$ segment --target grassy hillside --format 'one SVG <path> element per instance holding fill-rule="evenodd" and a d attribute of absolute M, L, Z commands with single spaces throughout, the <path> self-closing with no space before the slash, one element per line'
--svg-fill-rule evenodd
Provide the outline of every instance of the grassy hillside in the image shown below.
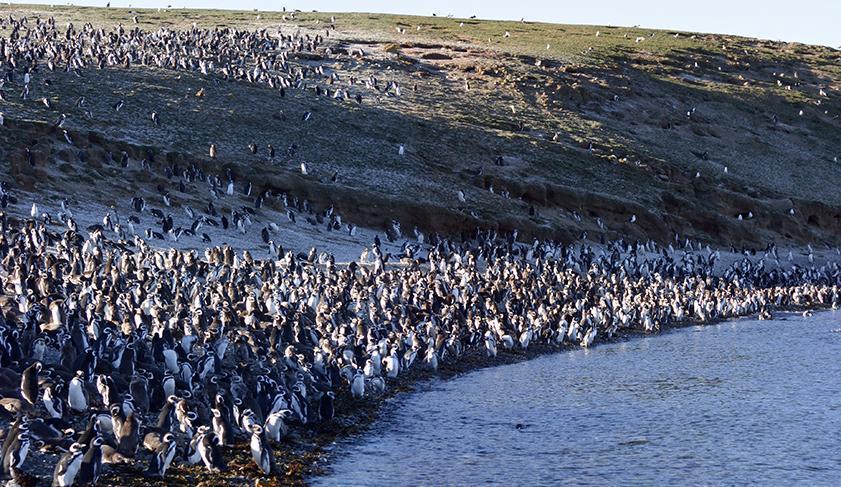
<path fill-rule="evenodd" d="M 118 24 L 146 30 L 204 28 L 266 29 L 268 33 L 323 35 L 326 41 L 314 51 L 290 54 L 290 65 L 324 70 L 284 96 L 264 85 L 188 71 L 145 66 L 88 68 L 79 75 L 58 70 L 39 75 L 52 84 L 36 83 L 26 101 L 8 83 L 0 107 L 7 120 L 50 122 L 67 113 L 65 128 L 90 142 L 81 155 L 71 152 L 59 158 L 72 166 L 66 177 L 89 178 L 89 199 L 124 201 L 131 187 L 103 185 L 102 179 L 119 177 L 92 167 L 105 143 L 186 161 L 201 161 L 209 167 L 235 167 L 258 185 L 306 197 L 321 209 L 332 205 L 357 223 L 378 227 L 398 219 L 404 228 L 455 233 L 480 225 L 572 240 L 585 230 L 591 236 L 669 239 L 676 233 L 723 244 L 760 245 L 772 238 L 799 242 L 837 242 L 841 223 L 841 162 L 841 55 L 829 48 L 753 40 L 739 37 L 639 29 L 367 14 L 237 12 L 198 10 L 135 10 L 11 5 L 3 11 L 16 17 L 54 17 L 59 25 L 88 23 L 109 30 Z M 62 185 L 61 177 L 43 178 L 20 163 L 29 139 L 60 138 L 56 131 L 38 123 L 21 126 L 0 140 L 0 162 L 33 193 Z M 320 95 L 322 89 L 346 88 L 352 76 L 363 103 Z M 55 163 L 60 151 L 50 144 L 35 151 L 47 163 Z M 271 143 L 280 154 L 275 165 L 266 161 L 265 146 Z M 207 161 L 211 142 L 218 146 L 217 162 Z M 378 78 L 378 89 L 361 86 L 371 76 Z M 160 114 L 160 127 L 149 120 L 152 110 Z M 302 161 L 311 168 L 306 177 L 298 170 Z M 253 156 L 246 147 L 253 142 L 261 149 Z M 401 93 L 383 87 L 397 81 Z M 53 103 L 50 110 L 39 101 L 45 96 Z M 119 112 L 111 108 L 121 99 L 125 105 Z M 84 95 L 86 108 L 74 105 Z"/>

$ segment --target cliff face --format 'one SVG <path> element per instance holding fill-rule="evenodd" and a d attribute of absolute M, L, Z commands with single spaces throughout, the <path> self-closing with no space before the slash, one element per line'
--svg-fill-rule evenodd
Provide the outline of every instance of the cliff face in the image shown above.
<path fill-rule="evenodd" d="M 104 188 L 103 180 L 120 181 L 120 173 L 107 164 L 108 155 L 124 151 L 139 159 L 198 164 L 212 173 L 227 168 L 255 183 L 255 193 L 266 188 L 308 199 L 316 209 L 332 207 L 357 224 L 383 228 L 396 219 L 404 228 L 455 234 L 479 226 L 571 241 L 585 231 L 591 236 L 672 239 L 675 233 L 720 244 L 760 246 L 772 239 L 794 243 L 838 243 L 841 226 L 841 119 L 841 58 L 835 49 L 724 36 L 605 27 L 355 14 L 152 11 L 11 6 L 12 16 L 54 16 L 60 26 L 69 21 L 110 29 L 118 23 L 146 30 L 226 27 L 323 38 L 316 47 L 288 52 L 288 70 L 303 76 L 284 91 L 233 76 L 140 64 L 83 68 L 79 74 L 38 66 L 28 100 L 21 99 L 16 82 L 6 82 L 1 106 L 7 123 L 0 138 L 0 163 L 6 178 L 26 192 L 61 192 L 66 182 Z M 101 204 L 126 200 L 139 185 L 169 184 L 154 173 L 146 180 L 114 185 L 110 191 L 75 191 L 75 199 L 96 198 Z M 63 113 L 68 115 L 61 130 L 51 124 Z M 207 157 L 210 143 L 219 149 L 215 161 Z M 275 146 L 276 160 L 268 162 L 267 144 Z M 73 145 L 64 143 L 63 128 L 73 137 Z M 26 149 L 40 162 L 33 170 Z M 159 126 L 149 119 L 152 111 L 159 115 Z M 60 170 L 41 174 L 42 165 Z"/>

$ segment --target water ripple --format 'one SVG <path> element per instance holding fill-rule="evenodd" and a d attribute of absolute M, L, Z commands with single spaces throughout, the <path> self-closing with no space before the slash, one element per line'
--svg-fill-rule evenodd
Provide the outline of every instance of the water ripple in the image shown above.
<path fill-rule="evenodd" d="M 339 446 L 330 475 L 312 480 L 315 485 L 583 485 L 779 485 L 789 483 L 812 485 L 838 485 L 841 471 L 841 376 L 839 314 L 826 312 L 809 319 L 794 317 L 784 321 L 732 321 L 709 327 L 684 329 L 649 338 L 538 358 L 528 362 L 477 371 L 449 381 L 436 381 L 420 387 L 416 393 L 401 396 L 369 433 Z"/>

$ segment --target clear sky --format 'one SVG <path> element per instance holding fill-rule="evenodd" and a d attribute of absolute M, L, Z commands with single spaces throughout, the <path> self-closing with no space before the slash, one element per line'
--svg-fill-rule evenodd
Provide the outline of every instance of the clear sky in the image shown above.
<path fill-rule="evenodd" d="M 228 0 L 111 0 L 111 6 L 164 7 L 170 4 L 174 7 L 257 9 L 264 10 L 299 9 L 303 10 L 375 12 L 429 15 L 433 13 L 463 17 L 474 15 L 488 19 L 530 20 L 563 23 L 631 26 L 733 34 L 777 40 L 795 41 L 841 48 L 841 0 L 694 0 L 690 2 L 682 0 L 480 0 L 414 0 L 410 1 L 384 0 L 239 0 L 235 2 Z M 107 0 L 79 0 L 71 3 L 78 5 L 104 6 Z M 46 0 L 27 0 L 20 3 L 62 4 L 66 2 Z"/>

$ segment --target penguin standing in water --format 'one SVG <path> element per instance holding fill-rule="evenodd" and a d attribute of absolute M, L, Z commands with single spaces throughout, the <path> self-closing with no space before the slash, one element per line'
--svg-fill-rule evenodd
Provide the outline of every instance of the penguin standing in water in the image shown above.
<path fill-rule="evenodd" d="M 73 443 L 70 447 L 69 451 L 62 456 L 56 466 L 53 475 L 51 487 L 62 487 L 75 485 L 76 478 L 80 470 L 84 454 L 84 445 L 77 443 Z"/>
<path fill-rule="evenodd" d="M 157 448 L 153 456 L 150 461 L 149 466 L 145 474 L 150 477 L 164 478 L 165 474 L 175 455 L 176 451 L 176 444 L 174 434 L 168 433 L 163 436 L 161 444 Z"/>

